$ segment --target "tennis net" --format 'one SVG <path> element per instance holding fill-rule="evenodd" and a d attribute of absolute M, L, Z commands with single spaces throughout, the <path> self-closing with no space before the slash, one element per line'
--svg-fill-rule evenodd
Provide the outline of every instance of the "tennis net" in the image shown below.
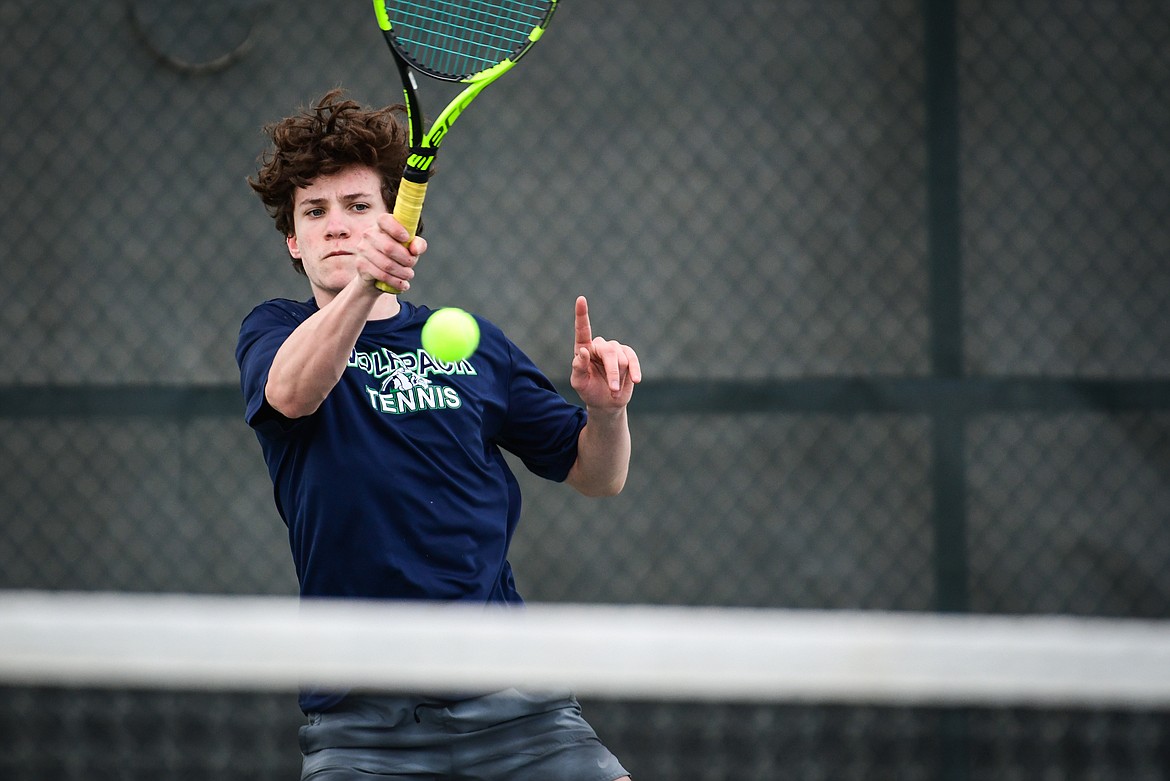
<path fill-rule="evenodd" d="M 0 759 L 5 778 L 100 778 L 111 740 L 121 748 L 122 766 L 107 777 L 134 778 L 186 768 L 224 778 L 286 778 L 297 758 L 293 693 L 303 684 L 382 690 L 456 691 L 573 686 L 601 734 L 647 777 L 694 778 L 1036 778 L 1162 778 L 1170 751 L 1170 622 L 1043 616 L 995 617 L 896 613 L 534 604 L 522 611 L 375 602 L 300 602 L 292 598 L 92 593 L 0 592 L 0 711 L 0 732 L 30 736 L 32 746 Z M 61 756 L 75 756 L 79 775 L 71 775 Z M 161 739 L 167 753 L 150 760 Z M 142 763 L 142 776 L 126 769 Z"/>

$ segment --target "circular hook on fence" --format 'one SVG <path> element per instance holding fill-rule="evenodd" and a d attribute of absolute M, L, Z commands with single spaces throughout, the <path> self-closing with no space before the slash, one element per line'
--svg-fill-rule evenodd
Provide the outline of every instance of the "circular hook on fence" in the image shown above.
<path fill-rule="evenodd" d="M 153 56 L 163 64 L 181 73 L 189 75 L 204 75 L 223 71 L 242 59 L 251 50 L 259 18 L 268 2 L 256 2 L 240 1 L 191 5 L 171 3 L 146 3 L 147 9 L 143 10 L 141 0 L 128 0 L 127 6 L 130 25 L 136 36 Z M 198 27 L 206 38 L 214 38 L 213 31 L 226 27 L 242 29 L 225 48 L 226 52 L 203 57 L 194 52 L 179 52 L 184 45 L 190 47 L 199 37 L 191 35 Z M 216 14 L 216 10 L 247 13 L 247 17 L 242 22 L 222 14 Z"/>

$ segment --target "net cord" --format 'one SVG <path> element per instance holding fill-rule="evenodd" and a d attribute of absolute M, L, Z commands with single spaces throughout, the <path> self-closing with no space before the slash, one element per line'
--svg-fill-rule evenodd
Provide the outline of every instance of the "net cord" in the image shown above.
<path fill-rule="evenodd" d="M 0 681 L 8 684 L 218 690 L 294 690 L 303 685 L 383 690 L 486 691 L 514 686 L 533 690 L 571 688 L 580 696 L 638 700 L 797 701 L 915 705 L 1054 705 L 1100 707 L 1161 707 L 1170 705 L 1170 622 L 1060 617 L 992 617 L 902 613 L 577 605 L 531 605 L 522 611 L 459 606 L 338 601 L 300 602 L 294 598 L 50 592 L 0 592 Z"/>

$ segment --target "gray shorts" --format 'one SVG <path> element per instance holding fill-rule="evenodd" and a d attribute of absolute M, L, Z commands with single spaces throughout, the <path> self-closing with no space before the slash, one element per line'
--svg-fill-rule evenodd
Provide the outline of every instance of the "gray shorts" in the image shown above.
<path fill-rule="evenodd" d="M 308 724 L 300 729 L 300 745 L 304 756 L 301 781 L 347 781 L 379 779 L 438 779 L 532 781 L 612 781 L 628 774 L 581 715 L 580 705 L 570 693 L 529 695 L 512 689 L 474 698 L 450 702 L 402 696 L 350 696 L 333 711 L 309 714 Z"/>

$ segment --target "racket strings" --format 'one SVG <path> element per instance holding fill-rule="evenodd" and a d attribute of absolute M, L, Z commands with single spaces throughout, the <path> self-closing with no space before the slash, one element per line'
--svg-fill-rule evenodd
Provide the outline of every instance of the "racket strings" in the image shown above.
<path fill-rule="evenodd" d="M 484 0 L 459 2 L 455 0 L 403 1 L 387 4 L 387 10 L 392 23 L 393 34 L 402 50 L 413 62 L 425 71 L 444 76 L 466 76 L 488 69 L 507 59 L 526 45 L 531 33 L 546 18 L 551 4 L 546 0 L 538 2 L 515 0 Z"/>

